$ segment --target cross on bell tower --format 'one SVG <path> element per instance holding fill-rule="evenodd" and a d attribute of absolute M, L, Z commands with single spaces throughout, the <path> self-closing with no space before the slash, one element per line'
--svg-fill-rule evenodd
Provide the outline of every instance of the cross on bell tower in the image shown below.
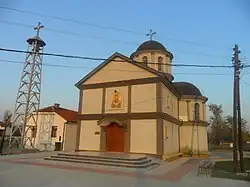
<path fill-rule="evenodd" d="M 38 24 L 35 28 L 34 26 L 34 30 L 38 31 L 37 32 L 36 36 L 39 37 L 40 28 L 41 29 L 45 27 L 42 25 L 41 24 L 39 21 Z"/>
<path fill-rule="evenodd" d="M 152 40 L 154 34 L 155 36 L 156 32 L 153 32 L 151 28 L 150 31 L 148 34 L 145 35 L 150 37 L 150 40 Z"/>

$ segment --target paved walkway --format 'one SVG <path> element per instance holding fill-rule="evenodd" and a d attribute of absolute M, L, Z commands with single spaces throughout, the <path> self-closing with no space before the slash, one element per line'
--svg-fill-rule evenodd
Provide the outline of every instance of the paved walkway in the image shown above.
<path fill-rule="evenodd" d="M 79 164 L 48 161 L 43 160 L 43 157 L 51 155 L 51 153 L 34 153 L 36 154 L 22 155 L 18 155 L 4 156 L 0 157 L 0 187 L 25 187 L 29 186 L 36 187 L 67 187 L 72 186 L 74 187 L 81 186 L 95 187 L 100 186 L 104 187 L 109 186 L 117 186 L 121 187 L 136 186 L 142 187 L 147 186 L 164 186 L 168 185 L 181 187 L 182 186 L 190 186 L 194 187 L 203 186 L 218 186 L 226 185 L 227 187 L 236 186 L 249 187 L 249 183 L 241 181 L 236 181 L 232 180 L 197 177 L 196 172 L 196 167 L 199 160 L 191 160 L 189 161 L 180 159 L 180 160 L 172 162 L 154 170 L 149 171 L 125 169 L 113 168 L 102 166 L 91 167 L 86 165 Z"/>

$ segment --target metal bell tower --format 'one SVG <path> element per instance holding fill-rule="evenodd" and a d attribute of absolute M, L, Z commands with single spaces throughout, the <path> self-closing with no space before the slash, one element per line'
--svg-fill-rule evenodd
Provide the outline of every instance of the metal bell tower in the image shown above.
<path fill-rule="evenodd" d="M 36 30 L 36 36 L 32 37 L 27 40 L 28 45 L 27 54 L 25 60 L 19 87 L 16 100 L 14 113 L 13 118 L 13 122 L 11 126 L 10 132 L 9 147 L 9 152 L 15 147 L 21 149 L 25 148 L 28 144 L 27 143 L 29 140 L 29 147 L 34 149 L 35 138 L 31 136 L 27 136 L 27 132 L 32 128 L 33 131 L 36 131 L 37 127 L 38 117 L 38 111 L 40 103 L 41 81 L 42 67 L 43 59 L 43 55 L 42 55 L 44 47 L 46 44 L 39 36 L 40 29 L 44 28 L 39 21 L 37 26 L 33 29 Z M 33 125 L 27 125 L 31 123 Z"/>

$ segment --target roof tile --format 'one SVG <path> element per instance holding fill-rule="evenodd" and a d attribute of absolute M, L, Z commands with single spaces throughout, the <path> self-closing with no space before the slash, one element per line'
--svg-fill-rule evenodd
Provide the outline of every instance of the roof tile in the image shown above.
<path fill-rule="evenodd" d="M 56 113 L 66 120 L 66 121 L 75 122 L 77 121 L 77 114 L 79 114 L 75 111 L 68 109 L 60 107 L 50 106 L 48 107 L 46 107 L 38 110 L 38 112 L 54 112 Z"/>

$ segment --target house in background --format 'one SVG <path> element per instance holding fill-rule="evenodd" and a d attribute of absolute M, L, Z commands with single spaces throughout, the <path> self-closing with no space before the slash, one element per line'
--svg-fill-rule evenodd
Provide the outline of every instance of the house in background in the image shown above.
<path fill-rule="evenodd" d="M 26 127 L 27 133 L 26 147 L 31 149 L 31 141 L 34 146 L 34 148 L 41 150 L 55 150 L 55 146 L 56 142 L 60 142 L 63 146 L 65 138 L 65 133 L 69 134 L 67 133 L 73 128 L 71 127 L 75 128 L 76 122 L 77 112 L 72 110 L 60 107 L 60 104 L 54 104 L 53 106 L 49 106 L 38 110 L 38 118 L 37 127 L 35 127 L 34 118 L 30 118 L 28 122 Z M 71 142 L 71 144 L 75 149 L 75 143 L 73 137 L 73 142 Z M 73 126 L 68 128 L 68 132 L 66 132 L 67 130 L 66 126 L 69 126 Z M 69 144 L 70 142 L 66 142 Z M 67 124 L 69 125 L 64 125 Z"/>

